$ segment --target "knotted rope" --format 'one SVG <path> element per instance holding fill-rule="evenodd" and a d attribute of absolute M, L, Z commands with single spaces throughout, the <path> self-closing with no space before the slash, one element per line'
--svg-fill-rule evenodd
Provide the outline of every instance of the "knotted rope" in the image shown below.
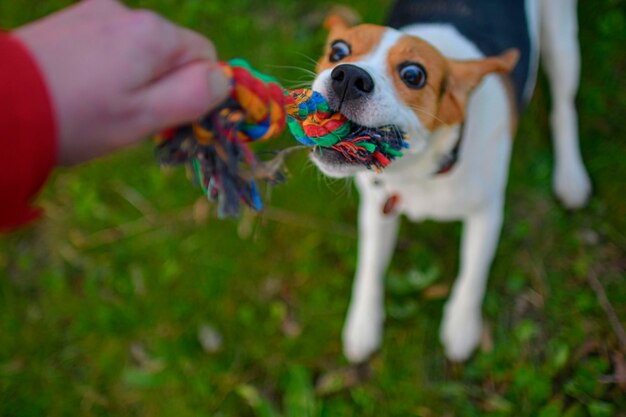
<path fill-rule="evenodd" d="M 280 135 L 287 124 L 293 136 L 303 145 L 312 146 L 319 152 L 336 152 L 348 163 L 360 164 L 370 169 L 383 170 L 394 158 L 402 156 L 402 149 L 407 147 L 404 133 L 394 126 L 374 128 L 361 127 L 348 120 L 343 114 L 333 111 L 322 95 L 317 92 L 307 89 L 289 91 L 282 88 L 275 78 L 258 72 L 243 60 L 233 60 L 221 66 L 231 82 L 231 94 L 224 103 L 197 122 L 166 131 L 160 135 L 156 154 L 162 165 L 186 164 L 190 167 L 195 181 L 203 190 L 209 199 L 218 203 L 218 213 L 220 217 L 238 215 L 242 202 L 257 211 L 262 209 L 262 203 L 255 179 L 262 179 L 273 185 L 285 180 L 280 165 L 288 149 L 282 152 L 271 162 L 260 161 L 246 144 L 267 139 Z"/>

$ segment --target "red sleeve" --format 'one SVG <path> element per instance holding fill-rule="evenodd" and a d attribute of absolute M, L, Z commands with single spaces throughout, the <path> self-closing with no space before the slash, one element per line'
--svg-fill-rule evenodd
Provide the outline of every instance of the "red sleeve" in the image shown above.
<path fill-rule="evenodd" d="M 13 229 L 39 217 L 40 210 L 30 206 L 35 195 L 45 182 L 56 161 L 57 131 L 51 98 L 37 64 L 25 46 L 16 38 L 8 34 L 0 34 L 0 232 Z"/>

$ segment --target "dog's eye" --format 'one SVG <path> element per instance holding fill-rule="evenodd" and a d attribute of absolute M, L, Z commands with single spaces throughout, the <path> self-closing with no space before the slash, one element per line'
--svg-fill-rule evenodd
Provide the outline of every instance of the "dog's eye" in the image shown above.
<path fill-rule="evenodd" d="M 420 64 L 408 62 L 400 65 L 398 69 L 400 77 L 405 84 L 410 88 L 415 89 L 420 89 L 426 85 L 427 75 L 425 70 Z"/>
<path fill-rule="evenodd" d="M 334 41 L 331 46 L 331 49 L 329 57 L 330 62 L 333 63 L 337 62 L 345 58 L 351 54 L 351 49 L 349 44 L 341 40 Z"/>

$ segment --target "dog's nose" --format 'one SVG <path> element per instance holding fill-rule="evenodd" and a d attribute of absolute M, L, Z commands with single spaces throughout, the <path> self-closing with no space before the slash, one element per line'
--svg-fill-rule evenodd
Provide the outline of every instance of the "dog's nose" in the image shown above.
<path fill-rule="evenodd" d="M 348 64 L 342 64 L 335 67 L 331 73 L 331 86 L 336 95 L 341 99 L 346 101 L 360 98 L 369 95 L 374 89 L 374 82 L 370 75 L 364 70 L 356 65 Z"/>

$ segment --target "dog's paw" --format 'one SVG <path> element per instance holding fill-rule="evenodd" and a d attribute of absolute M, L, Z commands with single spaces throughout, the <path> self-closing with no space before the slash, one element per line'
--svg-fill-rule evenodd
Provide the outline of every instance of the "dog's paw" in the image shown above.
<path fill-rule="evenodd" d="M 440 339 L 444 346 L 447 357 L 451 360 L 457 362 L 462 362 L 468 359 L 479 344 L 482 331 L 482 318 L 480 308 L 462 306 L 449 301 L 445 308 L 440 334 Z"/>
<path fill-rule="evenodd" d="M 357 364 L 366 361 L 372 354 L 378 350 L 381 344 L 383 322 L 384 318 L 382 312 L 375 312 L 365 309 L 356 309 L 349 313 L 347 321 L 344 327 L 342 337 L 344 354 L 350 363 Z"/>
<path fill-rule="evenodd" d="M 592 190 L 591 182 L 587 173 L 582 163 L 569 163 L 556 167 L 553 180 L 553 184 L 556 196 L 567 209 L 578 209 L 584 207 L 588 201 Z"/>

